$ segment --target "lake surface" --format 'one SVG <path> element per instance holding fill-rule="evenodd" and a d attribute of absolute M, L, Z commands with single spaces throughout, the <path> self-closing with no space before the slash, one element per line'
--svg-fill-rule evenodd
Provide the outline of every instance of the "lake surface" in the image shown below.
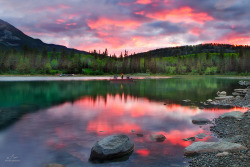
<path fill-rule="evenodd" d="M 103 78 L 103 80 L 83 80 L 79 79 L 75 80 L 66 79 L 60 80 L 56 78 L 42 79 L 38 77 L 29 79 L 20 77 L 13 79 L 0 78 L 0 167 L 42 167 L 50 163 L 58 163 L 66 165 L 68 167 L 79 167 L 83 166 L 98 167 L 109 167 L 118 166 L 122 167 L 147 166 L 155 166 L 159 167 L 164 166 L 187 166 L 187 161 L 183 155 L 184 148 L 192 143 L 191 141 L 183 141 L 182 139 L 194 136 L 200 133 L 206 133 L 209 135 L 204 139 L 198 139 L 198 141 L 214 141 L 218 140 L 209 134 L 209 126 L 200 126 L 192 124 L 192 118 L 199 117 L 204 117 L 212 119 L 223 113 L 236 110 L 245 111 L 248 109 L 209 106 L 205 106 L 200 103 L 216 96 L 216 92 L 224 90 L 231 94 L 234 88 L 240 87 L 237 79 L 226 79 L 211 77 L 172 78 L 168 79 L 146 79 L 138 80 L 131 84 L 113 84 Z M 126 134 L 133 140 L 135 147 L 133 154 L 127 160 L 120 162 L 108 162 L 100 164 L 94 164 L 88 161 L 91 149 L 95 142 L 109 135 L 114 134 Z M 150 141 L 148 136 L 155 133 L 160 133 L 166 136 L 166 141 L 158 143 Z M 188 103 L 183 102 L 184 98 L 192 101 Z M 137 137 L 137 133 L 143 134 L 143 137 Z"/>

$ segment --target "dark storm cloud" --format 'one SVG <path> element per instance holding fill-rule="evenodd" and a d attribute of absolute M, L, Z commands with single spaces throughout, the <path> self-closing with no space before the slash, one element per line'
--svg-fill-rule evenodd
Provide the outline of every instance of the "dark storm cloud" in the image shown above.
<path fill-rule="evenodd" d="M 155 22 L 151 24 L 149 24 L 149 26 L 154 28 L 158 28 L 162 29 L 164 33 L 169 34 L 167 33 L 172 34 L 185 32 L 185 29 L 180 27 L 182 26 L 177 24 L 172 24 L 168 22 Z"/>

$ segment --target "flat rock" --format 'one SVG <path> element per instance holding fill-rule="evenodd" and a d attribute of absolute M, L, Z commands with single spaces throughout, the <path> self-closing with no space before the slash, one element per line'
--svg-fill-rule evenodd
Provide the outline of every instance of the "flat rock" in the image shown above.
<path fill-rule="evenodd" d="M 65 165 L 57 164 L 49 164 L 44 167 L 67 167 Z"/>
<path fill-rule="evenodd" d="M 195 137 L 199 139 L 203 139 L 203 138 L 207 137 L 207 134 L 203 133 L 199 133 L 201 134 L 197 134 Z"/>
<path fill-rule="evenodd" d="M 239 111 L 235 111 L 231 112 L 225 113 L 219 116 L 220 119 L 228 118 L 241 119 L 243 115 L 243 113 Z"/>
<path fill-rule="evenodd" d="M 241 94 L 239 93 L 233 92 L 232 95 L 235 96 L 239 96 Z"/>
<path fill-rule="evenodd" d="M 163 142 L 166 138 L 164 135 L 160 134 L 151 134 L 150 136 L 149 134 L 149 139 L 152 141 L 159 142 Z"/>
<path fill-rule="evenodd" d="M 123 157 L 124 156 L 128 155 L 133 152 L 134 146 L 134 145 L 127 135 L 113 135 L 111 136 L 105 137 L 105 138 L 97 142 L 96 143 L 92 148 L 91 150 L 90 159 L 91 161 L 98 160 L 109 160 Z"/>
<path fill-rule="evenodd" d="M 233 96 L 222 96 L 218 97 L 215 97 L 216 100 L 222 100 L 234 98 Z"/>
<path fill-rule="evenodd" d="M 188 138 L 181 139 L 184 141 L 195 141 L 195 137 L 190 137 Z"/>
<path fill-rule="evenodd" d="M 218 152 L 238 151 L 242 150 L 244 150 L 248 149 L 240 144 L 228 142 L 196 142 L 194 143 L 193 143 L 189 146 L 184 149 L 184 154 L 188 156 L 191 155 L 193 155 L 201 153 Z"/>
<path fill-rule="evenodd" d="M 238 83 L 241 85 L 245 85 L 246 86 L 250 85 L 250 82 L 248 81 L 239 81 Z"/>
<path fill-rule="evenodd" d="M 235 92 L 240 93 L 245 93 L 249 90 L 247 89 L 234 89 Z"/>
<path fill-rule="evenodd" d="M 201 118 L 203 117 L 199 118 L 193 118 L 192 121 L 193 124 L 202 125 L 211 123 L 211 121 L 209 119 L 205 118 Z"/>
<path fill-rule="evenodd" d="M 184 102 L 190 102 L 192 100 L 187 99 L 185 100 L 181 100 Z"/>
<path fill-rule="evenodd" d="M 209 99 L 206 101 L 210 103 L 214 100 Z"/>

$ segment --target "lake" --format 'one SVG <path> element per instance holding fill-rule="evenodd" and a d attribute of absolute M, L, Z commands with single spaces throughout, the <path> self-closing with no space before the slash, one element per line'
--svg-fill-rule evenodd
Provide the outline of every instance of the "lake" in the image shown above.
<path fill-rule="evenodd" d="M 196 117 L 204 117 L 212 119 L 223 113 L 238 110 L 243 112 L 247 110 L 243 108 L 210 106 L 201 103 L 216 96 L 216 92 L 224 90 L 230 95 L 234 88 L 241 88 L 238 84 L 239 79 L 231 79 L 212 77 L 190 77 L 159 79 L 141 79 L 134 82 L 125 84 L 119 83 L 114 84 L 109 82 L 106 78 L 87 78 L 75 77 L 75 79 L 54 77 L 0 77 L 0 167 L 43 167 L 47 164 L 52 163 L 58 163 L 66 165 L 68 167 L 79 167 L 83 166 L 98 167 L 109 167 L 118 166 L 123 167 L 146 166 L 169 167 L 187 166 L 187 159 L 184 158 L 183 153 L 184 148 L 191 144 L 191 141 L 183 141 L 182 139 L 194 136 L 200 133 L 207 133 L 208 137 L 201 139 L 197 139 L 197 141 L 214 141 L 218 140 L 209 133 L 209 125 L 201 126 L 192 124 L 192 119 Z M 114 134 L 125 134 L 131 138 L 135 145 L 134 151 L 128 160 L 120 161 L 107 162 L 99 164 L 94 164 L 88 161 L 91 149 L 95 142 L 105 137 Z M 150 140 L 148 136 L 156 133 L 160 133 L 166 136 L 165 142 L 154 142 Z M 182 102 L 186 99 L 192 100 L 189 102 Z M 143 133 L 143 137 L 136 136 Z"/>

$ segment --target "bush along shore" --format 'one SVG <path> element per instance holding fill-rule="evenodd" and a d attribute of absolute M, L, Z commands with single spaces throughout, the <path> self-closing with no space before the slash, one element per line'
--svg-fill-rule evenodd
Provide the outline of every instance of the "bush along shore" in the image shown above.
<path fill-rule="evenodd" d="M 249 109 L 244 113 L 235 111 L 223 114 L 217 118 L 212 121 L 212 126 L 210 126 L 210 131 L 220 140 L 216 142 L 194 142 L 189 146 L 185 148 L 184 153 L 189 161 L 189 167 L 249 167 L 250 157 L 249 147 L 250 145 L 250 134 L 249 130 L 250 124 L 250 111 Z M 216 94 L 220 97 L 213 100 L 209 100 L 210 103 L 216 105 L 226 105 L 244 107 L 250 107 L 250 82 L 246 81 L 240 81 L 239 84 L 248 88 L 243 89 L 235 89 L 232 97 L 226 96 L 226 92 L 219 92 Z"/>

